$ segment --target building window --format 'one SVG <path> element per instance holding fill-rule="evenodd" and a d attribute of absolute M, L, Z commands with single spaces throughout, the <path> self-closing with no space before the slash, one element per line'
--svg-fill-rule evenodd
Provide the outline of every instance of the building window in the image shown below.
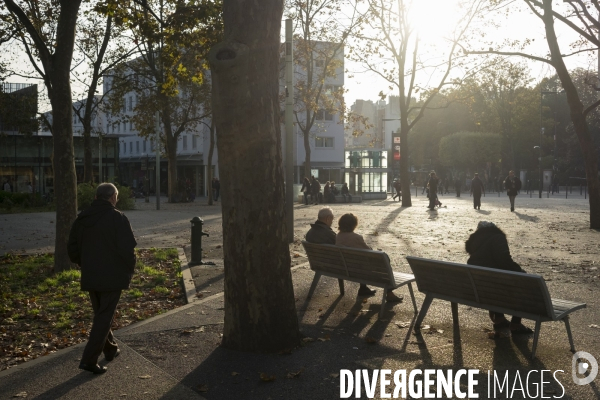
<path fill-rule="evenodd" d="M 192 135 L 192 149 L 196 149 L 197 147 L 197 135 Z"/>
<path fill-rule="evenodd" d="M 321 109 L 316 112 L 316 115 L 315 119 L 321 121 L 333 121 L 333 114 L 328 111 L 328 110 Z"/>
<path fill-rule="evenodd" d="M 131 96 L 129 96 L 128 101 L 128 105 L 127 109 L 128 111 L 132 111 L 133 109 L 133 97 Z"/>
<path fill-rule="evenodd" d="M 147 140 L 144 140 L 143 143 L 143 152 L 145 153 L 147 150 Z"/>
<path fill-rule="evenodd" d="M 140 153 L 140 142 L 138 141 L 136 141 L 136 153 L 140 154 L 138 153 Z"/>
<path fill-rule="evenodd" d="M 315 142 L 315 147 L 320 148 L 333 148 L 334 146 L 334 138 L 332 137 L 316 137 Z"/>
<path fill-rule="evenodd" d="M 151 140 L 151 150 L 153 153 L 155 149 L 154 145 L 154 142 L 155 141 Z"/>
<path fill-rule="evenodd" d="M 187 150 L 187 136 L 185 135 L 183 135 L 183 141 L 182 139 L 183 146 L 183 150 Z"/>
<path fill-rule="evenodd" d="M 129 142 L 129 150 L 130 154 L 133 153 L 133 142 Z"/>
<path fill-rule="evenodd" d="M 131 120 L 129 123 L 129 130 L 132 131 L 133 131 L 133 123 Z"/>
<path fill-rule="evenodd" d="M 125 142 L 123 142 L 123 154 L 126 154 L 127 152 L 127 147 Z"/>

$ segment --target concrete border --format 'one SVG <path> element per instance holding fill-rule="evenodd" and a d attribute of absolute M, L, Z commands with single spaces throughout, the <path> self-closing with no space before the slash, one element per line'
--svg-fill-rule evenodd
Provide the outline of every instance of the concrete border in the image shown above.
<path fill-rule="evenodd" d="M 182 275 L 182 280 L 186 297 L 186 301 L 188 304 L 194 302 L 196 299 L 196 289 L 195 284 L 193 279 L 188 261 L 183 248 L 177 247 L 180 264 L 180 267 Z"/>

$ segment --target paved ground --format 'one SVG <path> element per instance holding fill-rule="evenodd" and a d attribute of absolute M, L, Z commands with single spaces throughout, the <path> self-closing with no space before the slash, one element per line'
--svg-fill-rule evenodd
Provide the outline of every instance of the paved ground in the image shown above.
<path fill-rule="evenodd" d="M 141 209 L 128 212 L 140 246 L 188 246 L 190 221 L 195 214 L 204 218 L 209 236 L 203 245 L 207 259 L 218 265 L 192 268 L 197 289 L 203 293 L 203 299 L 162 316 L 118 331 L 117 336 L 124 350 L 123 355 L 111 363 L 107 374 L 96 378 L 77 369 L 80 348 L 64 351 L 51 358 L 45 357 L 0 374 L 0 399 L 26 392 L 28 398 L 97 398 L 100 392 L 106 398 L 171 398 L 246 399 L 305 398 L 326 399 L 339 398 L 339 369 L 444 369 L 479 368 L 479 398 L 487 398 L 487 370 L 508 371 L 511 389 L 519 373 L 525 387 L 529 383 L 529 394 L 515 391 L 511 398 L 542 398 L 534 391 L 542 378 L 539 372 L 528 373 L 533 370 L 564 370 L 557 373 L 558 383 L 546 372 L 543 396 L 560 396 L 565 387 L 565 399 L 600 399 L 599 378 L 589 386 L 576 386 L 571 379 L 571 355 L 564 327 L 560 322 L 543 324 L 536 361 L 529 361 L 531 338 L 505 338 L 490 340 L 486 331 L 490 326 L 484 311 L 459 306 L 460 330 L 453 329 L 449 303 L 434 301 L 424 323 L 431 326 L 431 333 L 416 337 L 412 332 L 413 312 L 409 302 L 387 306 L 383 319 L 378 319 L 379 296 L 362 301 L 355 296 L 358 285 L 347 284 L 346 296 L 339 296 L 336 281 L 323 278 L 312 300 L 307 303 L 304 298 L 314 274 L 302 263 L 306 261 L 299 242 L 320 206 L 295 205 L 296 241 L 291 245 L 294 285 L 302 333 L 312 339 L 289 355 L 261 355 L 233 352 L 219 347 L 223 316 L 220 206 L 206 206 L 199 203 L 164 205 L 161 211 L 151 210 L 155 203 L 139 204 Z M 410 255 L 465 262 L 464 242 L 479 220 L 492 220 L 507 233 L 514 259 L 530 272 L 544 275 L 553 297 L 586 302 L 589 308 L 573 314 L 571 321 L 576 347 L 600 358 L 600 319 L 598 295 L 600 276 L 600 232 L 588 229 L 587 201 L 582 198 L 530 198 L 524 195 L 517 197 L 516 213 L 509 212 L 507 196 L 486 196 L 481 211 L 473 210 L 470 197 L 439 197 L 445 207 L 436 212 L 426 211 L 426 199 L 420 194 L 409 209 L 389 200 L 350 205 L 331 205 L 337 217 L 348 211 L 359 217 L 358 230 L 373 247 L 389 252 L 396 271 L 410 272 L 404 257 Z M 52 250 L 52 214 L 0 215 L 3 251 L 35 252 Z M 263 382 L 258 378 L 261 372 L 275 376 L 275 382 Z M 408 295 L 407 289 L 398 289 L 398 294 Z M 417 293 L 417 305 L 424 297 Z"/>

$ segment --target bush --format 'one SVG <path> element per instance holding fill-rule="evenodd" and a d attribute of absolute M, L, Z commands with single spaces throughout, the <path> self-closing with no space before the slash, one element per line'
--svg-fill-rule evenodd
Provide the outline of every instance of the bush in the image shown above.
<path fill-rule="evenodd" d="M 40 198 L 39 194 L 33 195 L 29 193 L 16 193 L 4 191 L 0 191 L 0 208 L 10 209 L 14 206 L 15 207 L 22 207 L 27 208 L 35 204 L 37 199 Z"/>
<path fill-rule="evenodd" d="M 88 208 L 94 200 L 97 184 L 93 183 L 82 183 L 78 185 L 77 201 L 79 211 Z M 118 200 L 116 208 L 120 210 L 129 210 L 134 209 L 135 201 L 131 196 L 131 189 L 125 186 L 122 186 L 115 184 L 119 193 Z"/>

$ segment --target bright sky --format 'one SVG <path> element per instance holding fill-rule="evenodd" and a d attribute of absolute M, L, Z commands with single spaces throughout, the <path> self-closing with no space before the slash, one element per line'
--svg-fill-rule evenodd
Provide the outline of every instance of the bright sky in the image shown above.
<path fill-rule="evenodd" d="M 411 21 L 418 27 L 420 36 L 422 40 L 422 48 L 432 50 L 432 46 L 439 45 L 441 50 L 445 46 L 443 38 L 450 33 L 461 13 L 457 5 L 462 0 L 415 0 Z M 498 28 L 485 28 L 486 39 L 500 43 L 503 39 L 520 40 L 527 38 L 536 38 L 527 51 L 543 56 L 548 52 L 542 22 L 527 9 L 523 9 L 519 12 L 513 11 L 507 14 L 503 8 L 493 19 L 502 26 Z M 379 91 L 389 94 L 397 94 L 396 90 L 390 93 L 387 83 L 371 72 L 366 72 L 362 65 L 346 60 L 346 67 L 349 71 L 345 79 L 345 85 L 348 90 L 346 97 L 346 103 L 349 107 L 356 99 L 377 100 Z M 597 69 L 597 57 L 595 53 L 570 58 L 568 65 L 571 68 L 577 67 Z M 554 74 L 554 70 L 545 63 L 527 62 L 531 69 L 531 75 L 537 80 Z M 557 29 L 563 52 L 570 51 L 568 47 L 576 38 L 572 31 L 557 23 Z M 435 84 L 436 75 L 422 74 L 417 77 L 419 85 Z M 31 71 L 28 60 L 21 53 L 17 59 Z M 8 82 L 24 82 L 33 80 L 20 77 L 10 77 Z M 482 21 L 477 21 L 473 27 L 482 28 Z M 555 7 L 567 7 L 563 4 L 555 3 Z M 513 57 L 513 61 L 523 61 L 518 57 Z M 487 44 L 481 48 L 488 49 Z M 4 51 L 3 58 L 8 55 Z M 519 2 L 513 1 L 513 6 Z"/>

